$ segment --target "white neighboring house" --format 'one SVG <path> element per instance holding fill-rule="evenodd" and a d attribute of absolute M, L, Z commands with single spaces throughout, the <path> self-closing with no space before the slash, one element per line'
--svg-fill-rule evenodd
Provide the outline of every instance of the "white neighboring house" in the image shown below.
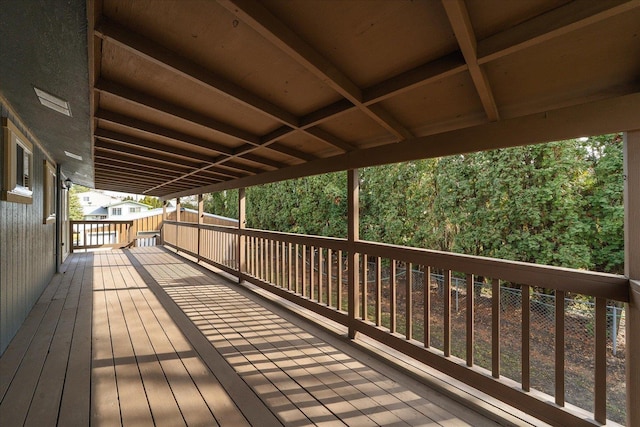
<path fill-rule="evenodd" d="M 108 212 L 104 207 L 121 202 L 121 199 L 111 196 L 99 191 L 92 190 L 77 194 L 79 202 L 83 210 L 83 220 L 98 220 L 107 219 Z"/>
<path fill-rule="evenodd" d="M 109 195 L 99 191 L 93 190 L 76 194 L 83 209 L 83 219 L 88 221 L 101 220 L 128 220 L 142 216 L 147 216 L 143 214 L 152 208 L 148 205 L 131 200 L 123 200 L 120 198 Z"/>
<path fill-rule="evenodd" d="M 152 209 L 151 206 L 131 200 L 127 200 L 125 201 L 121 201 L 104 207 L 108 220 L 128 220 L 148 215 L 140 215 L 147 212 Z"/>

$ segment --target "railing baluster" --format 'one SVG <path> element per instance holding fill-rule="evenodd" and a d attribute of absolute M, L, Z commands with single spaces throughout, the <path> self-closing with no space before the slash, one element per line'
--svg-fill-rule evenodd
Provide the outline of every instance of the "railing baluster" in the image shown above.
<path fill-rule="evenodd" d="M 362 315 L 362 319 L 366 321 L 368 320 L 368 288 L 367 290 L 368 284 L 368 255 L 364 254 L 362 256 L 363 263 L 362 270 L 363 268 L 362 277 L 362 288 L 361 297 Z"/>
<path fill-rule="evenodd" d="M 397 329 L 396 322 L 396 314 L 397 310 L 396 303 L 397 305 L 396 296 L 396 289 L 397 285 L 396 278 L 396 260 L 390 258 L 390 322 L 390 333 L 395 333 Z"/>
<path fill-rule="evenodd" d="M 273 284 L 277 283 L 276 282 L 275 277 L 275 271 L 277 264 L 277 262 L 275 258 L 275 249 L 274 251 L 275 242 L 272 238 L 269 241 L 269 261 L 270 273 L 269 282 Z"/>
<path fill-rule="evenodd" d="M 412 339 L 413 333 L 413 291 L 412 293 L 413 284 L 412 263 L 405 263 L 405 290 L 406 294 L 405 299 L 405 319 L 406 323 L 405 334 L 406 339 L 408 340 Z"/>
<path fill-rule="evenodd" d="M 606 404 L 607 390 L 607 332 L 607 302 L 606 298 L 596 298 L 595 303 L 595 369 L 594 420 L 605 425 L 607 416 Z M 616 322 L 615 315 L 611 321 Z M 614 335 L 612 339 L 617 339 Z"/>
<path fill-rule="evenodd" d="M 342 301 L 343 283 L 343 254 L 342 250 L 338 250 L 337 277 L 337 309 L 342 311 L 342 307 L 343 299 Z"/>
<path fill-rule="evenodd" d="M 443 333 L 444 337 L 443 348 L 444 356 L 447 357 L 451 356 L 451 270 L 444 270 L 443 279 L 444 295 L 443 326 L 444 330 Z"/>
<path fill-rule="evenodd" d="M 324 263 L 323 250 L 320 246 L 320 248 L 318 248 L 318 297 L 317 301 L 322 304 L 323 296 L 323 269 Z"/>
<path fill-rule="evenodd" d="M 565 295 L 565 291 L 555 290 L 555 331 L 556 335 L 555 340 L 555 401 L 557 405 L 564 406 L 565 402 L 565 393 L 564 370 L 565 365 L 564 361 L 565 357 L 565 338 L 564 329 L 565 319 L 564 315 Z"/>
<path fill-rule="evenodd" d="M 298 294 L 300 293 L 300 282 L 299 253 L 300 247 L 299 249 L 299 244 L 296 243 L 295 246 L 295 293 Z"/>
<path fill-rule="evenodd" d="M 475 297 L 474 286 L 474 276 L 471 274 L 466 274 L 466 312 L 466 360 L 467 366 L 472 367 L 474 363 L 474 324 L 475 312 L 474 301 Z"/>
<path fill-rule="evenodd" d="M 382 322 L 382 302 L 381 304 L 382 299 L 381 278 L 382 261 L 381 257 L 376 257 L 376 272 L 375 276 L 376 294 L 376 305 L 375 309 L 376 323 L 377 326 L 381 326 Z"/>
<path fill-rule="evenodd" d="M 492 282 L 492 375 L 495 379 L 500 377 L 500 317 L 500 280 L 493 278 L 491 284 Z"/>
<path fill-rule="evenodd" d="M 290 241 L 288 244 L 288 254 L 287 267 L 288 265 L 287 272 L 288 273 L 287 288 L 288 290 L 292 290 L 292 284 L 293 286 L 292 277 L 293 268 L 292 249 L 292 244 Z"/>
<path fill-rule="evenodd" d="M 280 281 L 282 289 L 287 287 L 287 278 L 286 263 L 287 255 L 286 257 L 287 251 L 286 242 L 283 241 L 278 243 L 280 251 L 280 260 L 279 258 L 280 266 Z"/>
<path fill-rule="evenodd" d="M 329 247 L 327 250 L 327 304 L 329 307 L 333 307 L 333 287 L 332 282 L 333 282 L 332 278 L 333 268 L 333 255 L 332 251 Z"/>
<path fill-rule="evenodd" d="M 309 297 L 311 300 L 315 300 L 315 263 L 316 259 L 315 254 L 315 246 L 310 246 L 310 267 L 309 280 L 310 286 L 309 293 Z"/>
<path fill-rule="evenodd" d="M 521 379 L 523 391 L 528 392 L 530 391 L 530 320 L 531 316 L 530 307 L 530 288 L 527 284 L 521 286 L 522 323 L 521 338 L 522 342 L 521 347 L 521 367 L 522 379 Z"/>
<path fill-rule="evenodd" d="M 425 266 L 423 289 L 423 327 L 424 333 L 423 342 L 425 349 L 430 347 L 430 335 L 431 330 L 430 325 L 430 294 L 431 272 L 431 267 Z"/>
<path fill-rule="evenodd" d="M 260 260 L 261 268 L 260 266 L 261 274 L 261 279 L 266 282 L 267 281 L 267 241 L 265 238 L 261 238 L 261 249 Z"/>
<path fill-rule="evenodd" d="M 306 264 L 307 254 L 306 245 L 303 245 L 302 248 L 303 253 L 302 254 L 302 295 L 303 297 L 307 296 L 307 273 L 306 275 L 307 269 Z"/>

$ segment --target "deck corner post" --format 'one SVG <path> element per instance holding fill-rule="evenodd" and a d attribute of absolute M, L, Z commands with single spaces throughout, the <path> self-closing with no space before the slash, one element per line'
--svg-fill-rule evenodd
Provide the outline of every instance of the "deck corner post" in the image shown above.
<path fill-rule="evenodd" d="M 198 223 L 197 232 L 197 248 L 198 262 L 200 261 L 201 253 L 201 231 L 202 233 L 201 225 L 203 224 L 204 210 L 204 201 L 203 194 L 198 194 L 198 212 L 197 225 Z"/>
<path fill-rule="evenodd" d="M 159 226 L 160 234 L 160 240 L 162 245 L 164 245 L 165 240 L 164 235 L 164 225 L 167 219 L 167 206 L 168 202 L 169 201 L 165 200 L 162 203 L 162 220 Z"/>
<path fill-rule="evenodd" d="M 243 232 L 246 227 L 246 189 L 243 187 L 238 190 L 238 228 L 237 251 L 238 273 L 238 279 L 239 283 L 242 282 L 242 278 L 243 274 L 246 270 L 246 237 Z"/>
<path fill-rule="evenodd" d="M 348 298 L 348 335 L 350 339 L 354 339 L 356 335 L 356 320 L 359 315 L 358 299 L 359 273 L 359 257 L 356 251 L 356 243 L 359 239 L 359 169 L 351 169 L 347 171 L 348 177 L 347 181 L 348 213 Z"/>
<path fill-rule="evenodd" d="M 626 308 L 626 382 L 627 426 L 640 425 L 640 407 L 637 403 L 640 399 L 640 166 L 640 130 L 624 132 L 624 230 L 625 252 L 625 274 L 630 280 L 630 298 Z"/>

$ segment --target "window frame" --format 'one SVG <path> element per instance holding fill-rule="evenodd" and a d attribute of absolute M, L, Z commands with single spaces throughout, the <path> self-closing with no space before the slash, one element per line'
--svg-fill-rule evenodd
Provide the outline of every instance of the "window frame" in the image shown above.
<path fill-rule="evenodd" d="M 116 208 L 112 208 L 112 212 L 111 215 L 114 216 L 122 216 L 122 208 L 120 207 Z M 117 212 L 119 213 L 116 213 Z"/>
<path fill-rule="evenodd" d="M 43 171 L 44 175 L 43 184 L 43 224 L 47 224 L 56 221 L 56 171 L 53 165 L 47 160 L 43 160 Z"/>
<path fill-rule="evenodd" d="M 3 146 L 4 154 L 3 163 L 4 175 L 3 177 L 2 190 L 0 194 L 0 199 L 4 201 L 27 204 L 31 204 L 33 200 L 33 187 L 34 173 L 33 162 L 34 154 L 33 145 L 9 118 L 2 117 Z M 28 154 L 28 187 L 18 183 L 16 175 L 18 171 L 17 156 L 19 145 L 24 153 Z"/>

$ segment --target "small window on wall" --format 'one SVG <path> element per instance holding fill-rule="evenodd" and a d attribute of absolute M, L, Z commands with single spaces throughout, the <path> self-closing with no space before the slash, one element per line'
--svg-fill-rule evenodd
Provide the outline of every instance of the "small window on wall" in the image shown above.
<path fill-rule="evenodd" d="M 112 213 L 113 216 L 121 216 L 122 214 L 122 208 L 113 208 Z"/>
<path fill-rule="evenodd" d="M 44 208 L 43 210 L 44 214 L 43 223 L 46 224 L 55 221 L 56 213 L 56 173 L 55 169 L 51 163 L 46 160 L 44 162 Z"/>
<path fill-rule="evenodd" d="M 33 146 L 14 124 L 6 118 L 2 118 L 4 161 L 3 167 L 4 173 L 1 199 L 11 202 L 24 203 L 32 204 L 33 150 Z"/>

